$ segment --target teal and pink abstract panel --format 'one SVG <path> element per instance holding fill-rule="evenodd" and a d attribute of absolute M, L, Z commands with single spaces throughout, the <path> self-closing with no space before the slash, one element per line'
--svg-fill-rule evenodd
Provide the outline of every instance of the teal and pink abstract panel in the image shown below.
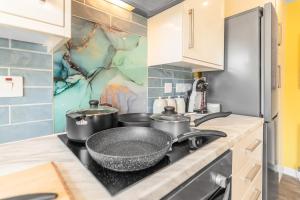
<path fill-rule="evenodd" d="M 147 38 L 139 35 L 128 33 L 95 23 L 74 17 L 72 19 L 72 39 L 54 53 L 54 116 L 55 122 L 54 126 L 55 132 L 65 132 L 65 115 L 67 111 L 80 108 L 89 108 L 88 102 L 92 99 L 96 99 L 103 103 L 108 103 L 119 109 L 120 113 L 135 112 L 146 112 L 147 108 Z"/>

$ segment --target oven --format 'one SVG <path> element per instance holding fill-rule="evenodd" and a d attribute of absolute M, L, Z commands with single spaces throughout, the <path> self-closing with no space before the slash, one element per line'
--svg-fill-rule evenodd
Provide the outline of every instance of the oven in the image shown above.
<path fill-rule="evenodd" d="M 189 179 L 181 185 L 179 186 L 170 193 L 163 198 L 163 200 L 224 200 L 231 200 L 231 185 L 232 163 L 232 151 L 227 151 L 203 169 L 202 169 Z"/>

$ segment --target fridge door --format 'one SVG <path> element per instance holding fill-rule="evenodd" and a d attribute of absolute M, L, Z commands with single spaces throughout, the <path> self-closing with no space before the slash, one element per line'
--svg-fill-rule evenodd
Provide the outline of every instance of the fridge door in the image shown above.
<path fill-rule="evenodd" d="M 277 17 L 275 9 L 272 4 L 273 3 L 269 3 L 264 6 L 262 21 L 262 39 L 261 37 L 262 43 L 262 73 L 261 71 L 262 77 L 262 103 L 263 101 L 262 108 L 265 121 L 269 122 L 277 115 L 278 111 L 278 92 L 279 82 L 277 72 L 278 74 L 277 59 L 277 34 L 278 24 Z"/>
<path fill-rule="evenodd" d="M 208 102 L 213 103 L 221 103 L 223 111 L 231 111 L 236 114 L 255 116 L 261 116 L 261 85 L 260 81 L 261 77 L 261 47 L 260 42 L 261 34 L 261 8 L 256 8 L 251 10 L 225 19 L 225 60 L 224 71 L 203 73 L 203 76 L 207 77 L 208 87 Z"/>

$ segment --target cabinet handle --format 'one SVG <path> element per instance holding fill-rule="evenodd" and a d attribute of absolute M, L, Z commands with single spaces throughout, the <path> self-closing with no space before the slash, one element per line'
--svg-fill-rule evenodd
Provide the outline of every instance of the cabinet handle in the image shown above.
<path fill-rule="evenodd" d="M 250 152 L 254 152 L 257 147 L 261 144 L 261 140 L 257 140 L 259 139 L 255 140 L 255 142 L 247 147 L 246 150 Z"/>
<path fill-rule="evenodd" d="M 254 193 L 251 195 L 250 200 L 258 200 L 261 194 L 261 191 L 257 189 L 255 189 Z"/>
<path fill-rule="evenodd" d="M 194 9 L 189 9 L 188 13 L 189 15 L 189 49 L 194 48 Z"/>
<path fill-rule="evenodd" d="M 252 182 L 259 172 L 261 168 L 261 165 L 256 164 L 248 173 L 246 177 L 245 178 L 246 181 L 251 182 Z"/>

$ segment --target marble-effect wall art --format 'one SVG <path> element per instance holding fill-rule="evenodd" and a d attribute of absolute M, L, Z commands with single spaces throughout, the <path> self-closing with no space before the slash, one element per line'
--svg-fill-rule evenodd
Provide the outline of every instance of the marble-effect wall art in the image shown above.
<path fill-rule="evenodd" d="M 65 113 L 70 110 L 89 107 L 88 100 L 96 99 L 103 103 L 108 103 L 119 109 L 119 113 L 138 112 L 147 112 L 147 38 L 139 35 L 128 33 L 78 18 L 72 17 L 72 39 L 54 53 L 54 105 L 55 121 L 54 126 L 55 132 L 65 132 Z"/>

